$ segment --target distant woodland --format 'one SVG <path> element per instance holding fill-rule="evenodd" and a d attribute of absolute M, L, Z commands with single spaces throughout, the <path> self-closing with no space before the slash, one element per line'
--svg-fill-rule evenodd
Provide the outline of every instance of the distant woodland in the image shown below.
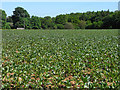
<path fill-rule="evenodd" d="M 6 12 L 4 10 L 0 10 L 0 28 L 3 29 L 14 29 L 18 28 L 33 29 L 120 29 L 120 11 L 115 11 L 113 12 L 108 10 L 106 11 L 96 11 L 98 12 L 91 11 L 93 12 L 89 11 L 84 13 L 78 13 L 62 14 L 58 15 L 55 17 L 45 16 L 47 17 L 30 16 L 30 14 L 24 8 L 20 7 L 16 7 L 14 11 L 12 16 L 7 16 Z"/>

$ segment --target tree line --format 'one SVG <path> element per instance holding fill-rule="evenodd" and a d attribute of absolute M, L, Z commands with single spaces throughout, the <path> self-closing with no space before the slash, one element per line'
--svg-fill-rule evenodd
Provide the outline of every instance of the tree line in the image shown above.
<path fill-rule="evenodd" d="M 113 12 L 108 10 L 106 11 L 101 11 L 93 12 L 95 11 L 90 11 L 83 13 L 78 13 L 62 14 L 55 16 L 57 17 L 52 17 L 48 16 L 44 17 L 32 16 L 30 18 L 30 14 L 25 9 L 21 7 L 17 7 L 13 12 L 13 15 L 7 17 L 7 15 L 5 11 L 4 10 L 0 10 L 0 28 L 5 29 L 14 29 L 18 28 L 33 29 L 120 29 L 120 11 L 115 11 Z"/>

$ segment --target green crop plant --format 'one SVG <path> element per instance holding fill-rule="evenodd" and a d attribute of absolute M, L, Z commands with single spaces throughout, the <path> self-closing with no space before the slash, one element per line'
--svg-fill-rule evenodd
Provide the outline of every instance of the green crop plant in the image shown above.
<path fill-rule="evenodd" d="M 119 38 L 118 37 L 118 30 L 3 30 L 2 33 L 2 49 L 3 47 L 2 54 L 2 88 L 57 88 L 118 88 L 119 86 L 119 69 L 118 42 Z"/>

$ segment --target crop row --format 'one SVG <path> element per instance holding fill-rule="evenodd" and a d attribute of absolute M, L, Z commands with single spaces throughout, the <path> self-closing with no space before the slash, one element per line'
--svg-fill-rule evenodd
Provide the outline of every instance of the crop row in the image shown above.
<path fill-rule="evenodd" d="M 43 30 L 8 30 L 3 30 L 2 34 L 3 36 L 2 40 L 3 38 L 2 64 L 2 83 L 3 83 L 2 87 L 5 88 L 44 88 L 46 87 L 51 88 L 86 88 L 118 88 L 119 86 L 119 67 L 118 44 L 118 31 L 116 30 L 107 30 L 109 31 L 103 30 L 104 31 L 96 30 L 91 30 L 86 31 L 78 30 Z"/>

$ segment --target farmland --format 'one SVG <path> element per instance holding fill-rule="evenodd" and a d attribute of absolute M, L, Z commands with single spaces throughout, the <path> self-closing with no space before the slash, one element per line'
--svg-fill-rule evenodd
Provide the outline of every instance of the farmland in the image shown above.
<path fill-rule="evenodd" d="M 119 84 L 119 69 L 118 44 L 118 30 L 3 30 L 2 33 L 2 83 L 2 87 L 5 88 L 44 88 L 46 87 L 51 88 L 106 88 L 118 88 Z"/>

